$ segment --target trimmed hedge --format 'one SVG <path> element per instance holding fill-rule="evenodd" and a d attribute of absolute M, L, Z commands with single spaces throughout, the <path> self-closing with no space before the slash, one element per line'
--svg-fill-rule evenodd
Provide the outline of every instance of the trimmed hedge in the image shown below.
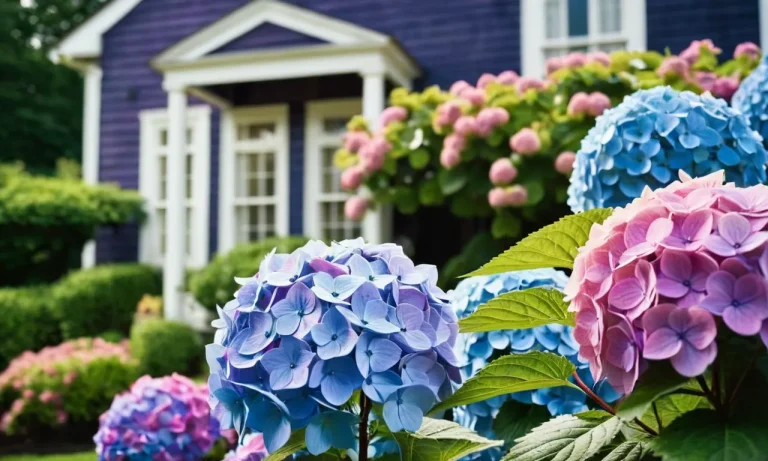
<path fill-rule="evenodd" d="M 38 350 L 48 345 L 58 344 L 61 339 L 58 320 L 52 310 L 51 290 L 47 287 L 30 287 L 28 288 L 16 288 L 0 289 L 0 370 L 4 370 L 11 360 L 26 350 Z"/>
<path fill-rule="evenodd" d="M 90 336 L 97 336 L 108 331 L 114 331 L 128 335 L 136 310 L 137 304 L 145 294 L 160 295 L 162 290 L 162 277 L 159 270 L 151 266 L 136 264 L 122 264 L 118 265 L 105 265 L 71 273 L 53 287 L 54 310 L 60 322 L 63 338 L 68 339 Z"/>
<path fill-rule="evenodd" d="M 235 277 L 246 277 L 256 274 L 262 260 L 273 248 L 277 248 L 277 253 L 289 253 L 304 245 L 308 240 L 303 237 L 284 237 L 267 239 L 257 242 L 243 244 L 233 248 L 230 252 L 218 255 L 204 268 L 191 274 L 188 279 L 188 289 L 198 302 L 210 310 L 215 310 L 216 305 L 222 306 L 231 299 L 238 286 L 234 280 Z"/>
<path fill-rule="evenodd" d="M 138 360 L 140 375 L 148 374 L 154 377 L 158 377 L 177 373 L 192 376 L 199 372 L 202 364 L 204 347 L 200 335 L 187 324 L 155 318 L 151 318 L 136 322 L 131 331 L 131 347 L 133 356 Z"/>

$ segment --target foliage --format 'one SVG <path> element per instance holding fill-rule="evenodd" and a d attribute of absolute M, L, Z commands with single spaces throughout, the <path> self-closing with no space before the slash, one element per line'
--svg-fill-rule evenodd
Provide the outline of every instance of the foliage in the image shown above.
<path fill-rule="evenodd" d="M 54 301 L 54 312 L 60 320 L 62 333 L 66 339 L 99 334 L 109 330 L 119 331 L 127 335 L 130 329 L 138 301 L 146 294 L 161 294 L 162 284 L 161 274 L 156 268 L 138 264 L 104 265 L 71 273 L 52 288 L 52 297 Z"/>
<path fill-rule="evenodd" d="M 140 373 L 156 377 L 178 373 L 192 376 L 198 373 L 203 353 L 202 342 L 200 336 L 192 327 L 185 323 L 169 321 L 157 318 L 150 318 L 138 322 L 131 328 L 131 338 L 132 352 L 138 361 Z"/>
<path fill-rule="evenodd" d="M 12 359 L 27 350 L 36 351 L 48 345 L 57 344 L 61 339 L 58 319 L 53 315 L 50 289 L 45 287 L 30 287 L 28 288 L 6 288 L 0 289 L 0 369 L 4 369 Z"/>
<path fill-rule="evenodd" d="M 61 430 L 62 426 L 92 428 L 101 413 L 108 408 L 114 395 L 127 388 L 137 377 L 136 365 L 131 357 L 127 343 L 113 344 L 97 338 L 73 340 L 54 347 L 47 347 L 37 353 L 26 352 L 13 360 L 9 366 L 0 376 L 0 407 L 2 431 L 10 435 L 19 434 L 34 438 L 48 435 L 51 430 Z"/>
<path fill-rule="evenodd" d="M 77 180 L 31 176 L 17 165 L 0 166 L 0 246 L 0 267 L 4 285 L 19 285 L 54 281 L 63 275 L 69 267 L 78 267 L 83 244 L 93 237 L 96 227 L 119 224 L 142 218 L 142 200 L 136 192 L 123 190 L 109 185 L 89 186 Z"/>
<path fill-rule="evenodd" d="M 654 52 L 627 52 L 574 54 L 550 61 L 547 81 L 521 77 L 509 70 L 498 75 L 483 74 L 475 86 L 463 81 L 455 83 L 447 93 L 433 86 L 421 92 L 392 91 L 389 107 L 380 116 L 380 129 L 369 128 L 361 117 L 350 120 L 344 147 L 336 153 L 336 165 L 344 171 L 341 179 L 343 188 L 356 190 L 363 185 L 373 193 L 370 198 L 352 197 L 345 210 L 349 218 L 360 219 L 368 207 L 391 203 L 402 213 L 415 213 L 421 206 L 446 206 L 458 217 L 494 218 L 493 236 L 518 238 L 525 222 L 550 223 L 564 214 L 567 183 L 580 142 L 602 112 L 638 89 L 669 85 L 678 90 L 711 91 L 717 96 L 729 98 L 740 80 L 757 65 L 757 59 L 742 54 L 719 65 L 717 55 L 721 52 L 709 41 L 696 41 L 679 56 L 663 56 Z"/>
<path fill-rule="evenodd" d="M 233 294 L 239 288 L 234 277 L 254 275 L 258 270 L 259 262 L 274 249 L 281 253 L 290 253 L 306 243 L 307 239 L 300 237 L 282 237 L 280 238 L 270 238 L 257 242 L 241 244 L 226 253 L 219 254 L 204 268 L 190 274 L 188 278 L 188 288 L 198 302 L 211 311 L 215 311 L 216 306 L 222 306 L 231 299 Z"/>
<path fill-rule="evenodd" d="M 420 428 L 415 433 L 399 432 L 394 435 L 400 447 L 401 461 L 455 461 L 463 457 L 486 449 L 500 446 L 502 442 L 490 440 L 480 436 L 471 431 L 452 422 L 425 418 Z"/>
<path fill-rule="evenodd" d="M 5 461 L 96 461 L 96 454 L 91 451 L 73 454 L 49 455 L 17 455 L 3 456 L 0 460 Z"/>

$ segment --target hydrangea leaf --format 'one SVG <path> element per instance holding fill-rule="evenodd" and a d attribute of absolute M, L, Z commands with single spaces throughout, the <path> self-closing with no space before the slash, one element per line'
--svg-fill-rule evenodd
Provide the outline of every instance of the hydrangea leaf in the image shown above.
<path fill-rule="evenodd" d="M 574 314 L 568 311 L 568 304 L 563 301 L 563 293 L 557 289 L 537 288 L 533 288 L 525 290 L 505 293 L 480 306 L 474 313 L 459 321 L 461 333 L 486 332 L 501 330 L 526 329 L 555 323 L 574 327 Z"/>
<path fill-rule="evenodd" d="M 393 435 L 401 448 L 401 461 L 453 461 L 489 448 L 501 446 L 504 442 L 491 440 L 480 436 L 471 430 L 457 424 L 453 422 L 428 418 L 424 418 L 422 425 L 416 433 L 398 432 Z"/>
<path fill-rule="evenodd" d="M 536 461 L 544 459 L 554 459 L 560 461 L 579 461 L 589 459 L 613 441 L 623 425 L 622 421 L 618 418 L 601 411 L 591 411 L 575 415 L 564 415 L 553 419 L 532 430 L 529 434 L 517 440 L 517 444 L 505 456 L 501 461 Z"/>
<path fill-rule="evenodd" d="M 264 461 L 281 461 L 290 457 L 296 453 L 306 448 L 305 437 L 305 429 L 300 429 L 292 433 L 288 441 L 282 447 L 270 454 Z"/>
<path fill-rule="evenodd" d="M 493 420 L 493 430 L 497 437 L 503 440 L 508 447 L 513 445 L 517 439 L 523 436 L 536 427 L 550 419 L 550 414 L 546 406 L 526 404 L 513 400 L 508 400 L 501 408 L 498 414 Z"/>
<path fill-rule="evenodd" d="M 464 187 L 468 180 L 467 172 L 461 168 L 454 169 L 447 169 L 441 170 L 438 174 L 438 181 L 444 195 L 451 195 L 459 191 Z"/>
<path fill-rule="evenodd" d="M 651 443 L 652 452 L 664 460 L 691 461 L 705 459 L 711 461 L 750 461 L 763 459 L 768 450 L 768 438 L 764 437 L 768 430 L 768 422 L 759 418 L 738 418 L 724 423 L 714 410 L 696 410 L 680 417 L 664 430 Z"/>
<path fill-rule="evenodd" d="M 656 408 L 649 408 L 640 420 L 655 430 L 660 431 L 671 424 L 674 420 L 687 413 L 697 409 L 712 409 L 711 403 L 705 397 L 701 396 L 685 394 L 671 394 L 654 401 Z M 662 428 L 659 428 L 659 419 L 661 422 Z"/>
<path fill-rule="evenodd" d="M 497 396 L 522 391 L 561 386 L 569 386 L 579 389 L 568 381 L 568 377 L 575 371 L 575 367 L 567 358 L 546 352 L 533 351 L 525 354 L 515 354 L 502 357 L 492 362 L 479 371 L 476 375 L 469 379 L 453 394 L 434 407 L 429 413 L 434 414 L 450 408 L 482 401 Z"/>
<path fill-rule="evenodd" d="M 682 376 L 678 373 L 666 362 L 662 363 L 653 363 L 649 369 L 641 378 L 637 383 L 633 391 L 621 404 L 617 411 L 617 416 L 625 420 L 632 420 L 643 416 L 654 401 L 665 395 L 683 387 L 691 379 Z"/>
<path fill-rule="evenodd" d="M 466 276 L 488 275 L 512 271 L 553 267 L 571 269 L 579 248 L 587 242 L 590 230 L 594 224 L 601 223 L 612 214 L 612 209 L 595 209 L 581 213 L 567 216 L 552 224 L 545 227 L 523 239 L 515 245 L 480 268 Z"/>
<path fill-rule="evenodd" d="M 622 443 L 615 448 L 607 455 L 601 461 L 641 461 L 649 454 L 650 448 L 646 443 L 639 441 L 627 441 Z"/>

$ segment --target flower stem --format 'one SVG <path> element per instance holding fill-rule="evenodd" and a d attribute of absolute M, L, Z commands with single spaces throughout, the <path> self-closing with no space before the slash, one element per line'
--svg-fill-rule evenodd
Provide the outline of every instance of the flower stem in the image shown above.
<path fill-rule="evenodd" d="M 573 375 L 575 382 L 579 388 L 583 391 L 593 400 L 606 411 L 612 415 L 616 415 L 615 410 L 607 403 L 591 390 L 581 379 L 575 371 Z M 635 418 L 634 422 L 649 434 L 656 436 L 659 434 L 656 431 L 648 426 L 639 419 Z"/>
<path fill-rule="evenodd" d="M 663 428 L 662 420 L 658 411 L 657 405 L 655 401 L 651 403 L 653 404 L 652 405 L 653 410 L 658 426 L 660 432 Z"/>
<path fill-rule="evenodd" d="M 729 408 L 734 404 L 737 394 L 745 380 L 747 376 L 753 368 L 761 351 L 759 348 L 753 355 L 748 366 L 746 367 L 726 401 Z"/>
<path fill-rule="evenodd" d="M 714 407 L 717 412 L 722 416 L 724 416 L 724 409 L 721 401 L 717 398 L 709 387 L 704 377 L 700 375 L 696 378 L 699 385 L 707 398 Z"/>
<path fill-rule="evenodd" d="M 360 397 L 360 413 L 359 436 L 359 446 L 358 461 L 368 461 L 368 447 L 369 443 L 368 420 L 371 407 L 371 402 L 361 390 Z"/>

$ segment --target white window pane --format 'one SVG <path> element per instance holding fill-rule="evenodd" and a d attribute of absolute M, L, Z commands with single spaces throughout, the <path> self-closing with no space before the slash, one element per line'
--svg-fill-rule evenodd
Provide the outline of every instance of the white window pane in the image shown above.
<path fill-rule="evenodd" d="M 602 44 L 599 47 L 600 50 L 609 53 L 620 50 L 622 50 L 626 49 L 626 45 L 625 41 L 620 43 L 616 43 Z"/>
<path fill-rule="evenodd" d="M 322 193 L 335 193 L 341 191 L 340 181 L 341 171 L 334 166 L 334 158 L 337 148 L 333 147 L 324 147 L 321 152 L 322 160 L 321 158 L 322 189 Z"/>
<path fill-rule="evenodd" d="M 160 252 L 161 255 L 165 255 L 166 247 L 166 214 L 165 209 L 158 209 L 156 212 L 157 220 L 158 232 L 157 238 L 160 240 L 158 240 Z"/>
<path fill-rule="evenodd" d="M 159 182 L 158 186 L 159 190 L 159 200 L 165 200 L 167 197 L 167 158 L 164 156 L 160 156 L 158 160 L 159 162 L 158 176 Z"/>
<path fill-rule="evenodd" d="M 257 153 L 239 154 L 237 160 L 236 196 L 244 198 L 249 197 L 271 197 L 275 195 L 275 155 L 272 151 L 263 153 Z"/>
<path fill-rule="evenodd" d="M 588 0 L 568 0 L 568 36 L 573 37 L 588 35 Z"/>
<path fill-rule="evenodd" d="M 565 35 L 562 29 L 562 22 L 564 3 L 560 0 L 546 0 L 545 9 L 545 29 L 547 38 L 559 38 Z"/>
<path fill-rule="evenodd" d="M 275 123 L 245 123 L 238 125 L 237 133 L 237 140 L 244 140 L 253 141 L 267 138 L 275 132 Z"/>
<path fill-rule="evenodd" d="M 193 158 L 192 153 L 187 153 L 185 160 L 185 184 L 186 198 L 191 199 L 193 196 Z"/>
<path fill-rule="evenodd" d="M 168 133 L 166 129 L 161 129 L 159 135 L 159 140 L 160 146 L 167 146 L 168 138 Z"/>
<path fill-rule="evenodd" d="M 258 241 L 275 235 L 275 205 L 255 205 L 253 206 L 243 206 L 237 207 L 236 212 L 237 238 L 239 242 Z"/>
<path fill-rule="evenodd" d="M 346 126 L 349 119 L 348 117 L 334 117 L 330 118 L 325 118 L 323 121 L 323 131 L 328 134 L 333 135 L 338 135 L 340 138 L 346 131 Z"/>
<path fill-rule="evenodd" d="M 337 241 L 359 237 L 361 233 L 361 227 L 359 223 L 347 220 L 344 214 L 344 202 L 331 201 L 321 203 L 322 237 L 326 242 Z"/>
<path fill-rule="evenodd" d="M 621 23 L 622 19 L 621 14 L 621 0 L 600 0 L 600 33 L 615 33 L 621 31 Z"/>

